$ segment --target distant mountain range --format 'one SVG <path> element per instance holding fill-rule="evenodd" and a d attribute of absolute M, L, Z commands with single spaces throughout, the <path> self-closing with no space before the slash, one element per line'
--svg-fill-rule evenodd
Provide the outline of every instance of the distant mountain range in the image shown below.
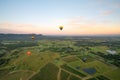
<path fill-rule="evenodd" d="M 35 39 L 39 39 L 44 36 L 41 34 L 0 34 L 0 40 L 33 40 L 31 39 L 33 35 L 35 38 Z"/>
<path fill-rule="evenodd" d="M 67 35 L 69 36 L 65 35 L 67 36 L 53 35 L 49 35 L 35 34 L 8 34 L 0 33 L 0 40 L 27 40 L 25 41 L 30 40 L 32 40 L 32 36 L 36 37 L 35 38 L 35 40 L 48 39 L 56 39 L 60 40 L 69 39 L 89 39 L 98 38 L 99 39 L 104 38 L 108 38 L 106 39 L 111 38 L 120 38 L 120 35 L 98 35 L 88 36 L 90 35 L 86 36 L 82 35 L 78 36 L 79 35 L 73 36 Z"/>

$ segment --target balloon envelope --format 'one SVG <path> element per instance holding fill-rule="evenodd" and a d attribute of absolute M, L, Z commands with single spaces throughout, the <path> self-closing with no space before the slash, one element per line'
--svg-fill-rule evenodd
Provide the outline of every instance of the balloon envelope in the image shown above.
<path fill-rule="evenodd" d="M 29 52 L 28 50 L 27 55 L 30 56 L 31 54 L 30 50 Z"/>
<path fill-rule="evenodd" d="M 63 28 L 63 26 L 60 26 L 59 29 L 62 30 Z"/>
<path fill-rule="evenodd" d="M 35 38 L 35 36 L 30 37 L 32 38 L 33 41 Z"/>

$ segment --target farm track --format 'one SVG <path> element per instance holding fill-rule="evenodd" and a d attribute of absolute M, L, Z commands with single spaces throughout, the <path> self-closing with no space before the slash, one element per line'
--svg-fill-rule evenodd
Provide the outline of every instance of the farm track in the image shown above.
<path fill-rule="evenodd" d="M 92 78 L 92 76 L 88 76 L 83 78 L 78 75 L 75 74 L 66 70 L 62 68 L 60 69 L 66 72 L 70 74 L 69 75 L 67 79 L 68 80 L 69 80 L 71 75 L 72 75 L 81 79 L 81 80 L 85 80 L 91 78 Z"/>
<path fill-rule="evenodd" d="M 90 78 L 92 78 L 92 76 L 87 76 L 89 77 L 82 78 L 82 80 L 86 80 Z"/>
<path fill-rule="evenodd" d="M 27 80 L 28 80 L 33 77 L 36 73 L 37 72 L 33 72 L 33 74 L 28 77 Z"/>
<path fill-rule="evenodd" d="M 15 70 L 17 71 L 13 71 L 7 74 L 11 74 L 16 72 L 25 71 L 29 71 L 33 72 L 35 71 L 27 70 Z"/>
<path fill-rule="evenodd" d="M 60 79 L 61 75 L 60 77 L 61 73 L 61 68 L 59 68 L 59 71 L 57 75 L 57 80 L 62 80 Z"/>
<path fill-rule="evenodd" d="M 68 80 L 70 79 L 71 75 L 72 74 L 70 74 L 67 79 Z"/>
<path fill-rule="evenodd" d="M 30 72 L 34 72 L 25 80 L 28 80 L 36 74 L 36 72 L 32 71 Z M 7 74 L 11 74 L 16 72 L 25 71 L 31 71 L 29 70 L 16 70 L 18 71 L 13 71 Z M 22 78 L 19 79 L 22 80 Z"/>
<path fill-rule="evenodd" d="M 80 76 L 68 71 L 62 68 L 60 69 L 68 73 L 69 73 L 69 74 L 79 78 L 82 79 Z"/>

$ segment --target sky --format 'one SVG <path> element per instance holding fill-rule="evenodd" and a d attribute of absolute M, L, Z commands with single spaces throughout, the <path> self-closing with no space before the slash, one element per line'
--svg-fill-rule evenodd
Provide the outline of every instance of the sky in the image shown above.
<path fill-rule="evenodd" d="M 29 34 L 33 33 L 37 34 L 50 35 L 111 35 L 120 34 L 120 0 L 0 0 L 0 33 L 6 33 Z M 60 31 L 59 26 L 63 26 L 64 27 L 62 31 L 61 29 Z"/>

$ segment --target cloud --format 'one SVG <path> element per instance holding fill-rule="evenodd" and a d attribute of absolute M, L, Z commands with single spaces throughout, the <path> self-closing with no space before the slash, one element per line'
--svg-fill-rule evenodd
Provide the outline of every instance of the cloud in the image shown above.
<path fill-rule="evenodd" d="M 95 19 L 91 19 L 83 17 L 77 17 L 79 18 L 75 18 L 68 20 L 67 25 L 72 27 L 77 28 L 82 27 L 80 28 L 85 27 L 89 26 L 90 27 L 91 26 L 92 27 L 96 25 L 97 24 L 97 20 Z"/>
<path fill-rule="evenodd" d="M 24 32 L 16 30 L 8 29 L 0 29 L 0 33 L 24 33 Z"/>
<path fill-rule="evenodd" d="M 3 22 L 5 23 L 0 23 L 0 32 L 5 33 L 38 33 L 43 34 L 41 33 L 46 34 L 52 34 L 53 32 L 53 35 L 56 31 L 56 29 L 52 28 L 54 26 L 37 25 L 25 24 L 21 24 L 13 23 Z"/>
<path fill-rule="evenodd" d="M 120 2 L 116 3 L 115 2 L 112 6 L 115 8 L 118 8 L 119 10 L 120 6 Z"/>
<path fill-rule="evenodd" d="M 4 23 L 0 23 L 0 29 L 2 27 L 6 28 L 10 28 L 11 26 L 11 28 L 18 27 L 35 27 L 35 25 L 27 24 L 22 24 L 14 23 L 6 22 L 2 22 Z"/>
<path fill-rule="evenodd" d="M 100 14 L 103 16 L 107 16 L 110 15 L 114 13 L 114 11 L 110 10 L 106 11 L 104 11 Z"/>
<path fill-rule="evenodd" d="M 95 18 L 96 19 L 92 19 L 84 17 L 75 17 L 77 18 L 72 18 L 67 20 L 66 22 L 67 23 L 63 25 L 64 27 L 65 28 L 61 31 L 60 31 L 58 26 L 51 26 L 53 25 L 45 26 L 39 25 L 39 26 L 27 24 L 18 24 L 8 23 L 0 24 L 0 32 L 5 33 L 32 33 L 45 34 L 49 35 L 53 34 L 53 35 L 57 34 L 62 35 L 87 35 L 102 34 L 117 34 L 119 33 L 120 35 L 120 27 L 118 26 L 120 26 L 119 22 L 118 24 L 114 23 L 106 22 L 105 21 L 101 22 Z M 7 27 L 1 27 L 1 25 L 5 26 Z"/>
<path fill-rule="evenodd" d="M 81 19 L 75 18 L 77 19 L 73 18 L 75 19 L 70 19 L 66 25 L 66 27 L 68 30 L 69 31 L 66 30 L 66 32 L 68 32 L 72 34 L 80 34 L 80 35 L 84 34 L 88 35 L 101 34 L 120 34 L 120 27 L 119 29 L 120 24 L 118 23 L 119 24 L 115 23 L 111 23 L 110 21 L 106 20 L 102 20 L 95 18 L 96 19 L 91 19 L 85 18 L 83 19 L 79 18 Z"/>
<path fill-rule="evenodd" d="M 116 7 L 120 8 L 120 3 L 118 3 L 117 2 Z"/>
<path fill-rule="evenodd" d="M 20 24 L 16 23 L 4 22 L 5 23 L 0 23 L 0 32 L 7 33 L 5 32 L 10 33 L 22 33 L 20 32 L 25 33 L 31 33 L 37 31 L 38 33 L 38 30 L 36 29 L 38 29 L 36 25 L 26 24 Z"/>
<path fill-rule="evenodd" d="M 15 26 L 11 23 L 5 22 L 4 23 L 0 23 L 0 27 L 11 27 Z"/>

